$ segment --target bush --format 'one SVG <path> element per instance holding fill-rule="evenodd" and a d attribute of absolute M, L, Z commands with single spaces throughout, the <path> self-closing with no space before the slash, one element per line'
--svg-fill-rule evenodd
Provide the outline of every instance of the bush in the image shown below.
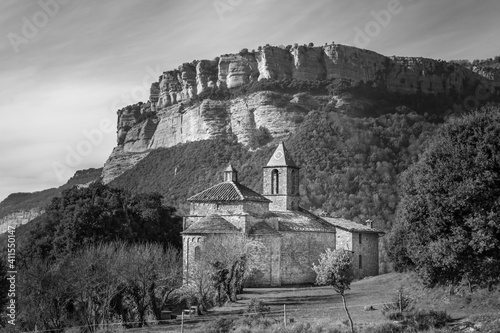
<path fill-rule="evenodd" d="M 253 149 L 263 146 L 272 141 L 273 137 L 268 129 L 262 126 L 260 126 L 253 134 L 253 135 L 249 142 L 249 146 Z"/>
<path fill-rule="evenodd" d="M 252 298 L 254 299 L 251 299 L 248 306 L 246 310 L 247 313 L 252 314 L 262 314 L 270 312 L 270 308 L 269 306 L 265 306 L 265 303 L 261 300 L 256 298 Z"/>
<path fill-rule="evenodd" d="M 284 327 L 281 322 L 274 330 L 269 330 L 269 332 L 278 333 L 343 333 L 348 332 L 347 328 L 343 326 L 337 322 L 332 322 L 328 320 L 322 320 L 313 324 L 309 323 L 298 323 Z"/>
<path fill-rule="evenodd" d="M 199 329 L 194 332 L 197 333 L 228 333 L 233 330 L 232 329 L 236 318 L 234 317 L 230 317 L 226 318 L 221 318 L 215 321 L 211 322 L 208 323 L 204 325 Z"/>
<path fill-rule="evenodd" d="M 408 295 L 404 293 L 404 288 L 400 287 L 397 294 L 393 299 L 392 302 L 384 304 L 382 308 L 382 314 L 386 317 L 391 320 L 402 320 L 406 314 L 411 314 L 414 310 L 414 301 Z"/>
<path fill-rule="evenodd" d="M 363 330 L 364 333 L 401 333 L 403 328 L 402 326 L 394 323 L 384 323 L 368 327 Z"/>
<path fill-rule="evenodd" d="M 413 313 L 405 318 L 405 324 L 418 330 L 427 330 L 433 328 L 440 328 L 445 326 L 447 322 L 451 321 L 451 317 L 444 311 L 437 311 L 431 310 L 429 311 L 417 311 Z"/>

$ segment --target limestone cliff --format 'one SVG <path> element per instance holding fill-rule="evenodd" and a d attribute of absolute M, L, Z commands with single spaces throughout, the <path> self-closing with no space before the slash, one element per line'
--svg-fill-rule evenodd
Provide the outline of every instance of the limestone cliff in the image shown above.
<path fill-rule="evenodd" d="M 9 226 L 14 228 L 20 225 L 26 224 L 27 223 L 45 212 L 39 208 L 32 208 L 34 209 L 13 212 L 4 217 L 0 219 L 0 235 L 8 231 Z"/>
<path fill-rule="evenodd" d="M 107 183 L 113 179 L 120 175 L 124 172 L 130 169 L 138 163 L 142 159 L 147 156 L 148 152 L 140 153 L 128 153 L 124 152 L 123 146 L 116 146 L 113 151 L 103 167 L 102 176 L 102 182 Z"/>
<path fill-rule="evenodd" d="M 353 85 L 364 84 L 393 94 L 410 95 L 422 94 L 435 96 L 451 94 L 460 95 L 473 90 L 480 80 L 498 80 L 498 73 L 479 69 L 472 70 L 457 64 L 423 58 L 401 57 L 388 57 L 371 51 L 343 45 L 331 44 L 320 47 L 304 46 L 273 47 L 268 45 L 250 53 L 246 49 L 237 54 L 225 54 L 213 60 L 202 60 L 183 64 L 176 69 L 163 72 L 158 82 L 153 83 L 149 102 L 118 111 L 118 145 L 104 167 L 103 178 L 106 183 L 137 163 L 149 150 L 164 147 L 168 147 L 187 142 L 233 135 L 243 144 L 249 144 L 257 131 L 262 128 L 266 129 L 274 139 L 282 139 L 294 131 L 308 111 L 326 106 L 329 110 L 360 115 L 374 105 L 365 97 L 337 96 L 333 93 L 313 93 L 306 91 L 290 94 L 274 91 L 261 91 L 249 93 L 238 91 L 263 80 L 292 80 L 296 82 L 331 82 L 342 79 Z M 226 94 L 217 100 L 207 99 L 214 90 Z"/>

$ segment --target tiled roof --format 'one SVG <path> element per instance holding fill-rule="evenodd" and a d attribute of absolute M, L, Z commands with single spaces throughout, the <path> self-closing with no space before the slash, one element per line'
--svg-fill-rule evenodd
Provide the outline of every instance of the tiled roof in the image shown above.
<path fill-rule="evenodd" d="M 335 227 L 330 224 L 319 217 L 301 208 L 299 211 L 272 211 L 266 214 L 266 220 L 277 220 L 278 224 L 278 231 L 295 231 L 318 232 L 326 232 L 335 233 L 336 231 Z"/>
<path fill-rule="evenodd" d="M 215 215 L 209 215 L 203 218 L 196 222 L 185 230 L 182 234 L 196 234 L 219 233 L 217 234 L 226 233 L 237 233 L 239 230 L 233 225 L 222 217 L 218 215 L 214 214 Z"/>
<path fill-rule="evenodd" d="M 248 201 L 269 202 L 271 201 L 256 192 L 238 183 L 230 181 L 220 183 L 205 190 L 187 199 L 188 201 L 195 202 L 215 202 L 238 201 Z"/>
<path fill-rule="evenodd" d="M 265 222 L 259 222 L 252 226 L 252 227 L 249 232 L 249 235 L 253 235 L 260 236 L 258 235 L 273 236 L 277 236 L 281 235 L 274 229 Z"/>
<path fill-rule="evenodd" d="M 284 145 L 283 141 L 281 141 L 270 159 L 267 164 L 266 167 L 282 166 L 288 166 L 297 168 L 297 166 L 290 156 Z"/>
<path fill-rule="evenodd" d="M 342 218 L 322 217 L 325 220 L 336 227 L 347 231 L 363 233 L 371 233 L 384 234 L 384 232 L 380 230 L 374 228 L 370 228 L 369 226 L 358 223 L 348 220 Z"/>

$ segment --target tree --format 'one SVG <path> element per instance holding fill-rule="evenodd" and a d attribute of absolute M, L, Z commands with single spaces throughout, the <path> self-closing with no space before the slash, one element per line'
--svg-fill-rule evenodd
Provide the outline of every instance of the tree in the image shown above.
<path fill-rule="evenodd" d="M 133 323 L 144 326 L 146 314 L 152 314 L 160 321 L 162 308 L 171 298 L 172 292 L 182 284 L 182 265 L 179 251 L 170 246 L 165 249 L 161 244 L 129 244 L 122 242 L 102 243 L 87 246 L 57 262 L 49 260 L 31 260 L 20 268 L 19 293 L 24 296 L 20 300 L 19 325 L 24 330 L 33 330 L 36 326 L 40 329 L 62 331 L 65 327 L 80 326 L 91 332 L 105 328 L 119 316 L 124 324 L 129 326 Z"/>
<path fill-rule="evenodd" d="M 157 244 L 145 243 L 147 244 L 136 244 L 127 246 L 121 245 L 116 256 L 120 262 L 120 267 L 116 272 L 119 280 L 124 287 L 120 297 L 122 300 L 128 296 L 134 306 L 136 317 L 134 321 L 139 322 L 139 326 L 144 326 L 146 320 L 145 316 L 148 311 L 152 313 L 157 320 L 161 320 L 161 310 L 168 301 L 173 291 L 181 286 L 182 278 L 182 266 L 180 254 L 178 250 L 169 246 L 164 250 L 161 245 Z M 124 303 L 120 308 L 125 309 Z"/>
<path fill-rule="evenodd" d="M 23 260 L 33 257 L 48 258 L 55 261 L 65 256 L 70 256 L 74 252 L 89 244 L 119 240 L 131 243 L 148 242 L 162 243 L 165 247 L 170 244 L 176 247 L 180 247 L 181 218 L 175 214 L 175 209 L 162 205 L 162 198 L 159 194 L 149 193 L 134 194 L 99 183 L 95 183 L 86 188 L 72 188 L 63 192 L 61 198 L 54 198 L 48 206 L 44 215 L 40 216 L 39 225 L 31 234 Z"/>
<path fill-rule="evenodd" d="M 10 283 L 8 279 L 7 271 L 8 271 L 6 262 L 2 259 L 0 262 L 0 310 L 0 327 L 4 326 L 5 322 L 3 321 L 7 321 L 6 316 L 5 318 L 6 307 L 9 301 L 8 295 L 9 293 Z"/>
<path fill-rule="evenodd" d="M 350 289 L 350 285 L 354 277 L 352 266 L 351 252 L 341 249 L 332 250 L 328 248 L 325 252 L 321 254 L 318 265 L 313 264 L 313 269 L 317 275 L 316 278 L 316 284 L 321 285 L 330 285 L 335 291 L 341 295 L 343 301 L 344 309 L 349 320 L 351 332 L 354 333 L 354 329 L 353 322 L 347 307 L 345 299 L 345 291 Z"/>
<path fill-rule="evenodd" d="M 427 285 L 446 284 L 455 285 L 463 280 L 471 286 L 498 282 L 500 278 L 500 111 L 498 107 L 489 107 L 460 118 L 452 119 L 442 126 L 418 162 L 404 173 L 401 179 L 401 200 L 398 206 L 396 223 L 390 237 L 390 256 L 398 270 L 415 269 Z"/>
<path fill-rule="evenodd" d="M 17 299 L 19 312 L 17 314 L 17 320 L 16 324 L 24 331 L 32 331 L 37 327 L 42 330 L 51 330 L 55 332 L 62 332 L 64 328 L 71 325 L 67 310 L 72 302 L 72 295 L 64 278 L 59 266 L 46 260 L 34 260 L 24 267 L 18 267 L 19 274 L 18 275 L 17 287 L 21 296 Z"/>

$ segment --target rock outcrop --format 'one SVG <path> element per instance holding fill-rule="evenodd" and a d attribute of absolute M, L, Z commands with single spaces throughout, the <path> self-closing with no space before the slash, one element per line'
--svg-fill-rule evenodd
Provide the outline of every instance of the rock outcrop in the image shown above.
<path fill-rule="evenodd" d="M 104 166 L 102 174 L 102 183 L 109 183 L 113 179 L 120 175 L 124 172 L 130 169 L 134 166 L 141 160 L 149 154 L 149 152 L 137 153 L 128 153 L 124 152 L 123 146 L 116 146 Z"/>
<path fill-rule="evenodd" d="M 226 97 L 221 100 L 205 99 L 215 91 L 233 92 L 235 88 L 243 87 L 261 80 L 289 80 L 313 82 L 343 79 L 355 85 L 362 83 L 382 89 L 388 93 L 397 93 L 402 95 L 423 94 L 436 96 L 440 94 L 462 94 L 468 91 L 473 91 L 480 81 L 486 79 L 493 84 L 499 80 L 498 72 L 479 68 L 469 69 L 458 64 L 422 58 L 402 57 L 388 57 L 371 51 L 343 45 L 331 44 L 320 47 L 304 46 L 273 47 L 268 45 L 256 51 L 243 50 L 237 54 L 225 54 L 213 60 L 203 60 L 183 64 L 176 69 L 163 72 L 159 82 L 153 83 L 149 102 L 138 106 L 128 107 L 118 112 L 118 146 L 113 152 L 104 168 L 103 175 L 104 181 L 108 182 L 134 165 L 152 149 L 168 147 L 187 142 L 234 135 L 242 144 L 249 144 L 259 129 L 266 128 L 274 139 L 283 139 L 293 131 L 309 111 L 321 107 L 355 115 L 363 115 L 373 107 L 371 100 L 361 97 L 311 94 L 307 93 L 291 94 L 267 91 L 248 94 L 240 94 L 232 98 Z M 145 111 L 152 112 L 153 116 L 144 118 Z"/>
<path fill-rule="evenodd" d="M 39 208 L 34 208 L 34 209 L 22 211 L 17 211 L 7 215 L 0 219 L 0 235 L 8 231 L 9 227 L 16 227 L 27 223 L 45 212 Z"/>

